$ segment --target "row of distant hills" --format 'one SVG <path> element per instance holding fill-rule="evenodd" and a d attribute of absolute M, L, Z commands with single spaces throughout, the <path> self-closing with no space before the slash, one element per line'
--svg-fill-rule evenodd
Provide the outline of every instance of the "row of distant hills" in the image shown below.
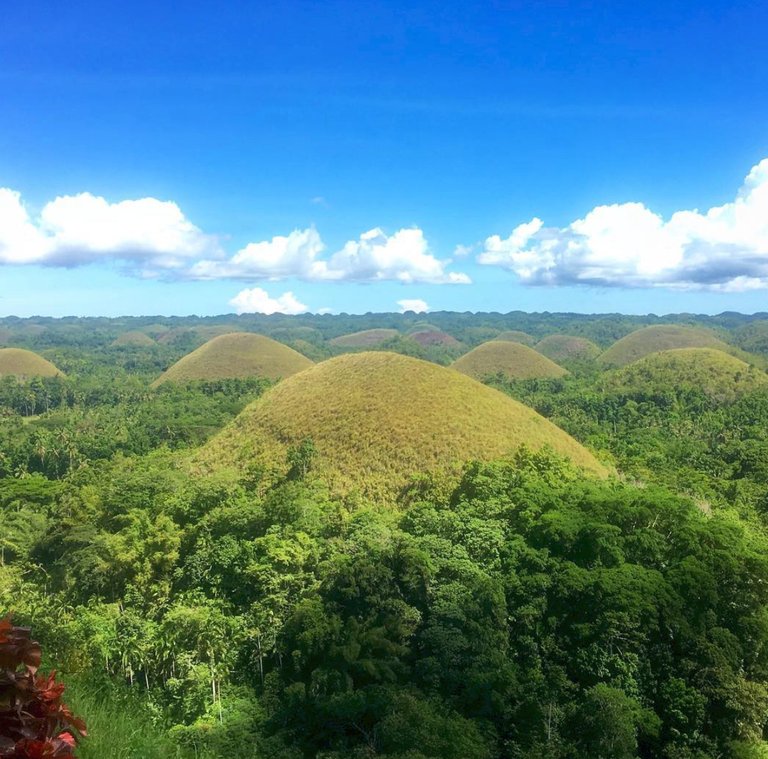
<path fill-rule="evenodd" d="M 690 385 L 723 400 L 768 387 L 768 319 L 735 315 L 701 318 L 673 318 L 644 326 L 638 318 L 618 316 L 453 314 L 420 315 L 347 316 L 214 320 L 2 320 L 0 374 L 22 379 L 62 374 L 57 358 L 80 373 L 89 371 L 84 356 L 130 368 L 132 356 L 154 357 L 159 373 L 146 379 L 155 387 L 260 376 L 276 383 L 193 456 L 192 469 L 203 472 L 222 468 L 280 470 L 301 445 L 311 444 L 314 470 L 336 491 L 362 490 L 388 499 L 419 472 L 452 470 L 468 459 L 497 459 L 525 444 L 535 450 L 545 445 L 596 477 L 611 475 L 611 466 L 536 412 L 487 383 L 526 381 L 562 381 L 570 375 L 589 376 L 596 389 L 634 388 L 647 392 Z M 259 322 L 262 334 L 242 328 Z M 346 333 L 340 328 L 366 326 Z"/>

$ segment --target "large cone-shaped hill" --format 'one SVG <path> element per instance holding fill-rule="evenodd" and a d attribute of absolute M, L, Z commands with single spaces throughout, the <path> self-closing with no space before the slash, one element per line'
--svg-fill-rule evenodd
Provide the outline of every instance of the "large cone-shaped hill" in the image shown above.
<path fill-rule="evenodd" d="M 523 379 L 560 377 L 567 373 L 567 371 L 533 349 L 523 344 L 504 340 L 493 340 L 479 346 L 461 357 L 452 364 L 452 368 L 462 373 L 479 380 L 500 374 L 509 379 Z"/>
<path fill-rule="evenodd" d="M 251 333 L 229 333 L 212 339 L 175 363 L 154 382 L 153 387 L 165 382 L 185 382 L 195 380 L 211 380 L 232 378 L 261 377 L 276 379 L 288 377 L 313 365 L 312 361 L 291 348 L 264 336 Z"/>
<path fill-rule="evenodd" d="M 338 493 L 354 491 L 390 498 L 416 473 L 438 470 L 456 472 L 466 460 L 500 458 L 525 444 L 535 449 L 548 445 L 583 468 L 603 476 L 607 471 L 587 450 L 559 428 L 529 408 L 503 394 L 455 371 L 421 360 L 387 352 L 367 352 L 340 356 L 316 365 L 275 386 L 248 407 L 197 455 L 197 464 L 205 468 L 264 466 L 284 467 L 289 450 L 310 438 L 316 450 L 312 469 Z"/>
<path fill-rule="evenodd" d="M 396 329 L 391 329 L 382 328 L 378 329 L 371 329 L 348 334 L 337 337 L 330 340 L 331 344 L 341 348 L 364 348 L 376 346 L 392 338 L 396 337 L 399 333 Z"/>
<path fill-rule="evenodd" d="M 731 401 L 744 394 L 768 386 L 768 375 L 763 371 L 750 365 L 736 357 L 712 348 L 684 348 L 655 353 L 615 371 L 606 381 L 606 385 L 610 388 L 633 393 L 666 393 L 671 389 L 690 388 L 702 391 L 707 395 L 719 401 Z"/>
<path fill-rule="evenodd" d="M 599 361 L 605 365 L 623 366 L 638 360 L 647 355 L 661 351 L 682 348 L 707 347 L 732 353 L 734 349 L 718 338 L 709 330 L 702 328 L 677 325 L 654 325 L 637 330 L 623 337 L 601 354 Z"/>
<path fill-rule="evenodd" d="M 595 359 L 601 352 L 599 347 L 589 340 L 582 337 L 556 334 L 545 337 L 535 346 L 536 350 L 556 362 L 562 361 L 585 360 Z"/>
<path fill-rule="evenodd" d="M 22 379 L 37 377 L 49 377 L 62 375 L 61 371 L 52 363 L 32 351 L 16 348 L 1 348 L 0 353 L 0 376 L 15 376 Z"/>

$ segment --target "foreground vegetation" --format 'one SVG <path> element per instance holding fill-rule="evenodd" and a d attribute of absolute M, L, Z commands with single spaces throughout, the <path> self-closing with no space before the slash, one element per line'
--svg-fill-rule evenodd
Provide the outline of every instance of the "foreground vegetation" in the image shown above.
<path fill-rule="evenodd" d="M 554 452 L 523 447 L 481 456 L 456 436 L 453 447 L 472 459 L 455 477 L 413 462 L 394 499 L 331 487 L 319 450 L 358 422 L 380 393 L 390 359 L 378 355 L 368 376 L 351 372 L 293 395 L 299 375 L 275 387 L 260 378 L 164 385 L 152 392 L 148 384 L 190 347 L 188 332 L 152 345 L 117 345 L 107 324 L 97 346 L 39 346 L 67 375 L 30 381 L 0 379 L 0 609 L 13 609 L 17 623 L 30 623 L 46 649 L 47 665 L 65 673 L 68 703 L 89 724 L 79 757 L 301 759 L 310 758 L 477 759 L 758 759 L 765 756 L 768 707 L 768 392 L 763 371 L 713 351 L 665 353 L 624 369 L 604 371 L 591 357 L 570 360 L 566 377 L 526 380 L 486 377 L 495 388 L 535 408 L 618 470 L 620 477 L 594 479 Z M 250 403 L 257 402 L 231 429 L 250 429 L 246 421 L 282 389 L 296 413 L 294 443 L 274 449 L 275 466 L 206 467 L 189 476 L 201 445 L 224 461 L 226 449 L 215 437 Z M 479 391 L 432 418 L 398 405 L 409 396 L 401 380 L 401 392 L 384 399 L 375 442 L 395 428 L 402 446 L 443 433 Z M 463 324 L 463 344 L 516 325 L 541 338 L 533 316 L 529 322 Z M 433 398 L 449 370 L 426 364 L 423 398 Z M 357 396 L 361 403 L 348 419 L 334 412 L 318 423 L 316 413 Z M 734 325 L 731 339 L 760 347 L 760 329 Z M 311 369 L 322 374 L 339 362 L 371 366 L 367 353 Z M 265 418 L 240 440 L 255 445 Z M 607 319 L 592 321 L 606 332 L 624 327 Z M 582 322 L 574 318 L 563 332 L 578 335 Z"/>

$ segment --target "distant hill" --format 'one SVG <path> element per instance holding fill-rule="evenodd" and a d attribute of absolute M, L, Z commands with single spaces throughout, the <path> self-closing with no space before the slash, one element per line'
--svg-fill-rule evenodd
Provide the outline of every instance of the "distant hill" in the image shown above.
<path fill-rule="evenodd" d="M 753 367 L 736 357 L 712 348 L 683 348 L 654 353 L 615 371 L 604 381 L 607 388 L 633 393 L 665 393 L 672 389 L 688 387 L 698 390 L 719 401 L 731 401 L 748 392 L 762 388 L 768 388 L 768 375 L 763 370 Z"/>
<path fill-rule="evenodd" d="M 423 347 L 439 346 L 449 348 L 457 348 L 461 347 L 461 343 L 455 338 L 449 334 L 440 330 L 421 330 L 409 333 L 408 338 L 412 340 Z"/>
<path fill-rule="evenodd" d="M 130 331 L 120 334 L 111 344 L 112 347 L 153 347 L 157 345 L 156 341 L 145 332 L 137 331 Z"/>
<path fill-rule="evenodd" d="M 406 333 L 409 335 L 416 332 L 441 331 L 439 327 L 429 322 L 423 321 L 419 321 L 410 326 Z"/>
<path fill-rule="evenodd" d="M 594 343 L 587 339 L 582 337 L 556 334 L 545 337 L 535 346 L 537 351 L 556 362 L 565 361 L 596 359 L 601 352 L 600 348 Z"/>
<path fill-rule="evenodd" d="M 193 380 L 208 380 L 243 377 L 263 377 L 271 379 L 285 378 L 312 365 L 312 361 L 291 348 L 264 336 L 250 333 L 229 333 L 212 339 L 181 359 L 164 373 L 153 383 L 153 388 L 164 382 L 185 382 Z"/>
<path fill-rule="evenodd" d="M 22 379 L 37 377 L 51 377 L 63 374 L 55 365 L 32 351 L 16 348 L 1 348 L 0 353 L 0 376 L 15 376 Z"/>
<path fill-rule="evenodd" d="M 480 345 L 462 356 L 452 364 L 452 368 L 462 373 L 479 380 L 500 374 L 509 379 L 525 379 L 559 377 L 565 375 L 567 371 L 532 348 L 520 343 L 503 340 L 493 340 Z"/>
<path fill-rule="evenodd" d="M 536 341 L 532 336 L 525 332 L 518 330 L 506 330 L 498 334 L 494 339 L 515 342 L 530 346 L 534 345 Z"/>
<path fill-rule="evenodd" d="M 329 341 L 333 346 L 344 348 L 370 348 L 381 344 L 399 335 L 398 330 L 392 329 L 371 329 L 340 336 Z"/>
<path fill-rule="evenodd" d="M 547 445 L 585 469 L 604 476 L 606 469 L 579 443 L 531 409 L 497 391 L 449 369 L 417 359 L 386 352 L 367 352 L 340 356 L 321 363 L 282 382 L 250 405 L 198 454 L 197 465 L 210 470 L 228 466 L 248 467 L 254 464 L 284 467 L 289 450 L 309 438 L 316 448 L 313 470 L 339 492 L 362 491 L 370 495 L 394 495 L 414 473 L 438 470 L 456 471 L 465 460 L 492 459 L 504 456 L 524 444 L 534 449 Z"/>
<path fill-rule="evenodd" d="M 649 354 L 661 351 L 682 348 L 706 347 L 733 353 L 734 348 L 718 338 L 713 332 L 703 328 L 669 324 L 649 326 L 632 332 L 619 340 L 599 356 L 598 360 L 605 365 L 622 366 L 638 360 Z"/>

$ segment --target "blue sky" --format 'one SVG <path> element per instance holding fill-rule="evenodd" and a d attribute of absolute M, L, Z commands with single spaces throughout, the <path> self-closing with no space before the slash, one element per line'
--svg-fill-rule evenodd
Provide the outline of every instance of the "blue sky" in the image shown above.
<path fill-rule="evenodd" d="M 768 162 L 768 11 L 765 2 L 735 3 L 325 2 L 46 2 L 26 1 L 5 6 L 0 31 L 0 242 L 0 315 L 217 314 L 239 309 L 397 311 L 399 301 L 421 301 L 433 309 L 664 312 L 768 311 Z"/>

